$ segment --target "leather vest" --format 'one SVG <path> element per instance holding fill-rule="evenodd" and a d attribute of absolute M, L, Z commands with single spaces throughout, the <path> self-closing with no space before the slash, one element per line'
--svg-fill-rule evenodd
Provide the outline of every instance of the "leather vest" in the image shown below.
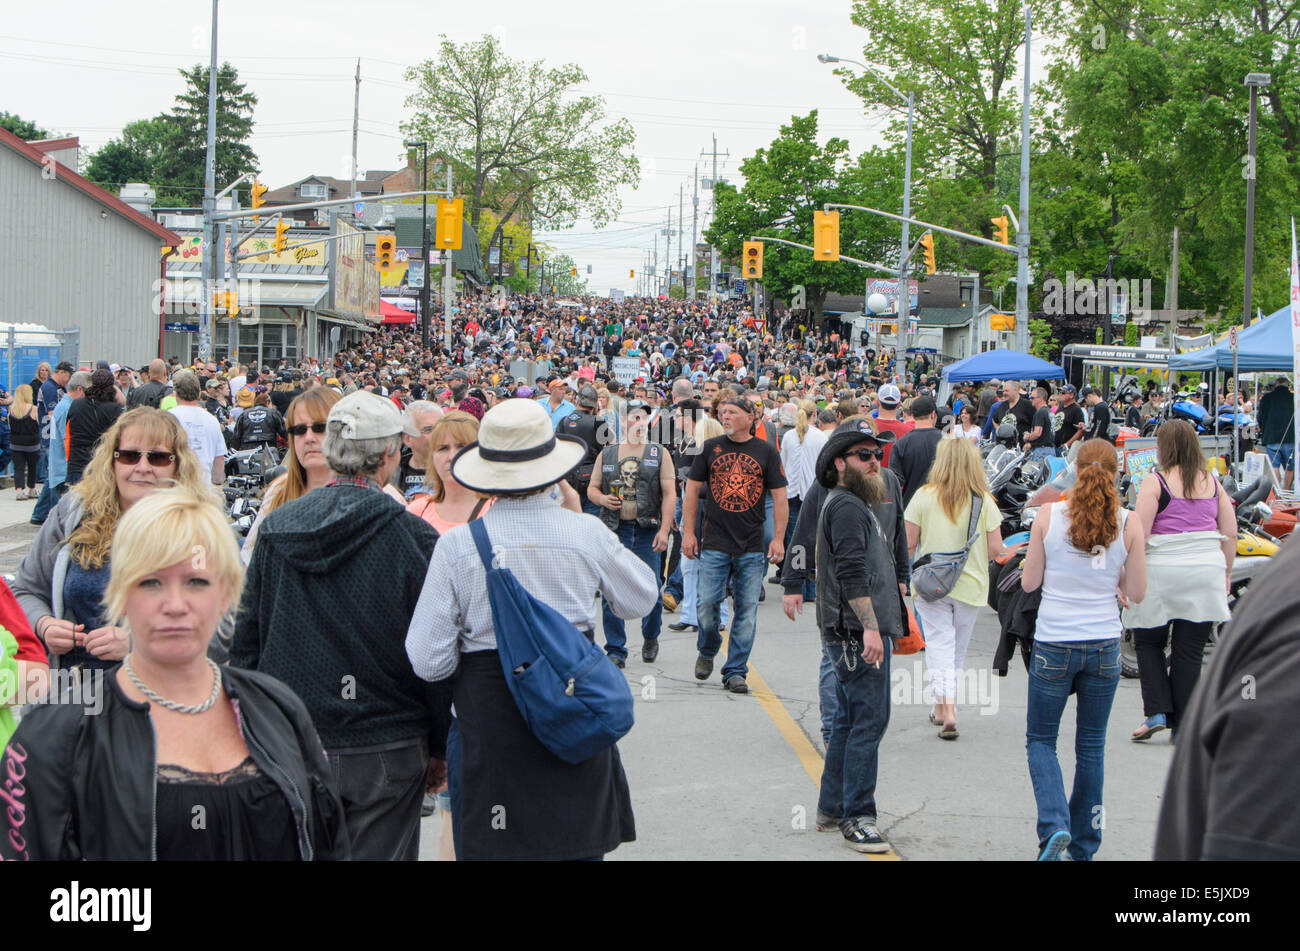
<path fill-rule="evenodd" d="M 587 489 L 593 472 L 596 459 L 603 448 L 616 440 L 607 422 L 584 410 L 579 410 L 565 418 L 559 424 L 558 431 L 564 435 L 575 436 L 582 439 L 586 446 L 586 452 L 581 463 L 567 476 L 570 484 L 585 502 Z"/>
<path fill-rule="evenodd" d="M 258 443 L 275 442 L 276 432 L 271 412 L 265 406 L 254 406 L 243 413 L 240 418 L 240 428 L 242 432 L 241 445 L 247 445 Z"/>
<path fill-rule="evenodd" d="M 635 482 L 635 495 L 637 506 L 636 523 L 642 527 L 659 528 L 663 501 L 660 478 L 663 447 L 652 442 L 646 444 Z M 614 484 L 620 482 L 618 444 L 605 448 L 601 457 L 601 491 L 608 494 Z M 602 506 L 600 512 L 601 522 L 616 532 L 621 521 L 620 512 Z"/>

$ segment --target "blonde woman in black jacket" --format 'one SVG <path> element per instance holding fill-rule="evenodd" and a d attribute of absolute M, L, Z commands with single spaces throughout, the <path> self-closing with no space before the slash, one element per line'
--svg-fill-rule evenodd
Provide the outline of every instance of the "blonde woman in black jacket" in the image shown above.
<path fill-rule="evenodd" d="M 26 715 L 5 749 L 3 771 L 11 779 L 0 833 L 0 859 L 97 860 L 301 860 L 349 858 L 350 850 L 342 809 L 325 756 L 304 704 L 288 687 L 268 675 L 219 667 L 205 656 L 218 623 L 241 590 L 241 568 L 236 543 L 217 502 L 182 488 L 153 491 L 124 514 L 114 535 L 112 573 L 104 598 L 109 616 L 130 631 L 131 649 L 118 667 L 86 673 L 76 702 L 35 707 Z"/>

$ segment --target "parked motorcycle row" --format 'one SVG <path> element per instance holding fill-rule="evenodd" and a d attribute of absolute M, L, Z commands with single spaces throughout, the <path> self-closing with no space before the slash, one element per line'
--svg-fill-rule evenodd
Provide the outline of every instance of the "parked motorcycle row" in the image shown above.
<path fill-rule="evenodd" d="M 1005 594 L 998 587 L 999 577 L 1020 565 L 1028 545 L 1030 528 L 1040 507 L 1060 500 L 1075 482 L 1075 466 L 1063 459 L 1031 460 L 1026 452 L 1004 445 L 1008 441 L 1014 443 L 1014 425 L 1002 424 L 995 440 L 981 445 L 990 492 L 1001 513 L 1004 545 L 990 569 L 989 605 L 996 610 Z M 1268 475 L 1246 486 L 1238 486 L 1229 474 L 1222 480 L 1238 516 L 1237 554 L 1233 564 L 1229 606 L 1233 608 L 1252 580 L 1278 550 L 1278 543 L 1295 529 L 1297 518 L 1297 504 L 1280 500 Z M 1121 663 L 1123 676 L 1134 678 L 1139 674 L 1131 630 L 1126 630 L 1121 641 Z M 1131 480 L 1122 470 L 1116 485 L 1122 498 L 1127 498 Z M 1206 647 L 1207 655 L 1218 641 L 1219 629 L 1217 624 Z M 1233 413 L 1228 408 L 1222 423 L 1231 426 Z"/>
<path fill-rule="evenodd" d="M 232 452 L 226 459 L 223 490 L 233 529 L 241 539 L 246 537 L 258 513 L 263 492 L 267 486 L 287 470 L 281 463 L 281 453 L 270 444 L 262 444 L 254 448 Z"/>

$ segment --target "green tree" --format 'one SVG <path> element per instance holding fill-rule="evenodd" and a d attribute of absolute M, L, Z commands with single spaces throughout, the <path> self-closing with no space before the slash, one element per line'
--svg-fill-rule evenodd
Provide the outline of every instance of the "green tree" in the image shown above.
<path fill-rule="evenodd" d="M 128 123 L 123 129 L 120 137 L 111 140 L 90 156 L 85 177 L 114 194 L 124 183 L 141 182 L 153 184 L 163 205 L 192 203 L 196 194 L 183 195 L 179 190 L 159 191 L 158 186 L 162 181 L 155 172 L 163 154 L 171 147 L 174 139 L 172 127 L 162 116 Z"/>
<path fill-rule="evenodd" d="M 1012 0 L 854 0 L 851 20 L 868 34 L 862 58 L 878 67 L 903 94 L 913 93 L 913 216 L 991 238 L 990 218 L 999 214 L 1002 202 L 1017 203 L 1021 49 L 1024 41 L 1023 3 Z M 995 276 L 986 285 L 1015 272 L 1012 255 L 936 234 L 936 256 L 944 266 Z M 907 106 L 889 87 L 869 73 L 848 64 L 838 73 L 870 110 L 886 109 L 893 118 L 887 137 L 900 145 L 905 139 Z M 1058 0 L 1029 0 L 1036 31 L 1040 34 Z M 919 182 L 927 189 L 922 202 L 915 193 Z"/>
<path fill-rule="evenodd" d="M 16 114 L 12 114 L 6 111 L 0 111 L 0 126 L 25 141 L 45 139 L 50 137 L 48 130 L 40 127 L 30 120 L 25 120 Z"/>
<path fill-rule="evenodd" d="M 1060 346 L 1059 342 L 1053 335 L 1053 327 L 1047 320 L 1036 318 L 1029 321 L 1028 326 L 1030 337 L 1030 354 L 1053 362 L 1059 354 Z"/>
<path fill-rule="evenodd" d="M 412 115 L 401 127 L 407 136 L 428 141 L 433 149 L 451 157 L 459 191 L 466 194 L 470 223 L 477 229 L 483 209 L 493 209 L 502 221 L 519 215 L 553 229 L 570 226 L 580 217 L 590 218 L 598 228 L 619 215 L 618 187 L 639 184 L 639 164 L 633 151 L 635 135 L 627 119 L 607 123 L 603 98 L 576 94 L 575 87 L 589 79 L 576 63 L 547 70 L 542 62 L 525 63 L 508 58 L 492 35 L 458 46 L 442 36 L 437 60 L 427 60 L 406 70 L 405 78 L 419 87 L 405 102 Z"/>
<path fill-rule="evenodd" d="M 173 111 L 127 124 L 119 138 L 111 140 L 89 158 L 86 177 L 112 192 L 126 182 L 145 182 L 154 187 L 159 206 L 198 206 L 202 199 L 206 161 L 208 68 L 196 65 L 191 71 L 180 71 L 186 83 L 182 92 L 176 96 Z M 258 171 L 258 158 L 247 143 L 253 128 L 252 112 L 258 98 L 239 82 L 236 69 L 227 62 L 218 69 L 216 144 L 214 166 L 217 191 L 246 171 Z"/>
<path fill-rule="evenodd" d="M 1140 332 L 1137 324 L 1133 322 L 1128 322 L 1125 327 L 1124 342 L 1125 346 L 1134 347 L 1138 346 L 1140 339 Z"/>
<path fill-rule="evenodd" d="M 833 137 L 822 144 L 817 141 L 818 114 L 815 110 L 805 117 L 795 116 L 781 128 L 779 137 L 740 164 L 745 183 L 740 190 L 728 183 L 717 183 L 714 194 L 716 208 L 713 222 L 703 236 L 725 256 L 738 260 L 744 240 L 757 236 L 775 237 L 811 246 L 813 213 L 826 202 L 862 203 L 887 201 L 892 193 L 901 194 L 901 165 L 896 154 L 875 150 L 850 165 L 846 140 Z M 769 300 L 779 297 L 796 303 L 796 288 L 802 287 L 808 311 L 819 322 L 827 292 L 862 292 L 865 274 L 859 266 L 846 262 L 814 261 L 810 251 L 768 243 L 764 250 L 764 285 L 770 290 Z M 840 252 L 858 258 L 881 263 L 897 261 L 896 232 L 886 219 L 852 211 L 841 213 Z"/>
<path fill-rule="evenodd" d="M 1247 72 L 1268 71 L 1272 79 L 1259 101 L 1254 280 L 1254 300 L 1280 304 L 1286 299 L 1290 212 L 1300 198 L 1296 148 L 1300 145 L 1300 76 L 1297 71 L 1297 37 L 1300 33 L 1300 7 L 1249 0 L 1144 0 L 1122 4 L 1115 0 L 1070 0 L 1059 32 L 1064 39 L 1059 60 L 1050 73 L 1048 88 L 1058 107 L 1054 140 L 1060 155 L 1054 180 L 1059 196 L 1069 186 L 1095 199 L 1068 198 L 1089 205 L 1083 220 L 1056 215 L 1050 239 L 1056 251 L 1077 241 L 1088 243 L 1093 268 L 1099 270 L 1108 254 L 1116 254 L 1116 277 L 1161 276 L 1167 271 L 1172 228 L 1180 228 L 1180 305 L 1239 313 L 1243 276 L 1248 92 L 1242 81 Z"/>
<path fill-rule="evenodd" d="M 552 286 L 556 288 L 555 293 L 560 296 L 575 296 L 588 294 L 587 283 L 583 277 L 581 268 L 577 277 L 572 272 L 577 266 L 571 256 L 556 252 L 545 252 L 545 282 L 548 295 Z"/>

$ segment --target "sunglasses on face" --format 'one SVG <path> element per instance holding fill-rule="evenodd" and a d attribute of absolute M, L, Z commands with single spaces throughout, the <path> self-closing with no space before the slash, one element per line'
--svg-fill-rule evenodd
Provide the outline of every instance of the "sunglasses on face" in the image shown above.
<path fill-rule="evenodd" d="M 299 424 L 287 427 L 287 432 L 294 437 L 304 437 L 309 430 L 314 433 L 320 435 L 326 432 L 327 426 L 325 422 L 321 421 L 310 424 Z"/>
<path fill-rule="evenodd" d="M 873 458 L 878 461 L 883 461 L 885 454 L 883 449 L 861 449 L 851 451 L 845 454 L 845 458 L 852 456 L 856 456 L 860 461 L 865 463 Z"/>
<path fill-rule="evenodd" d="M 114 454 L 114 459 L 130 466 L 138 465 L 142 457 L 147 458 L 148 464 L 153 467 L 163 467 L 171 465 L 174 461 L 175 457 L 173 453 L 162 451 L 116 450 Z"/>

